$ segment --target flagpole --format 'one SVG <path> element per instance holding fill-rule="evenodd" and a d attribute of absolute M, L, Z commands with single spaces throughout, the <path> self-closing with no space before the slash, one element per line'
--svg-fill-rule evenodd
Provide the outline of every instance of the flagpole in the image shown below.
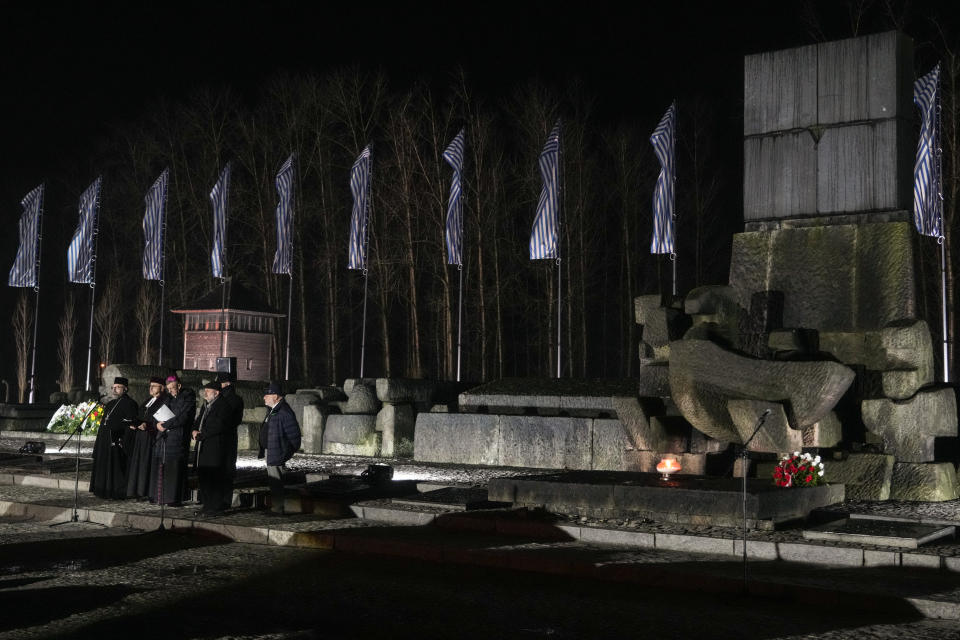
<path fill-rule="evenodd" d="M 161 290 L 160 318 L 159 323 L 159 338 L 158 367 L 163 365 L 163 334 L 165 310 L 165 250 L 166 228 L 166 214 L 167 184 L 165 181 L 164 186 L 164 192 L 162 196 L 162 203 L 161 241 L 161 271 L 159 283 Z"/>
<path fill-rule="evenodd" d="M 289 277 L 288 308 L 288 322 L 287 331 L 286 352 L 285 381 L 289 381 L 290 361 L 291 339 L 292 315 L 292 304 L 293 282 L 292 265 Z"/>
<path fill-rule="evenodd" d="M 225 357 L 225 317 L 226 295 L 226 287 L 227 277 L 221 277 L 222 292 L 221 305 L 220 331 L 221 335 L 220 356 Z"/>
<path fill-rule="evenodd" d="M 458 296 L 458 323 L 457 346 L 457 375 L 456 379 L 459 383 L 461 379 L 461 359 L 462 337 L 462 321 L 463 299 L 463 273 L 462 256 L 461 259 L 461 264 L 458 265 L 459 289 Z M 461 234 L 461 244 L 462 242 L 462 232 Z M 461 247 L 461 257 L 462 255 L 462 245 Z"/>
<path fill-rule="evenodd" d="M 37 245 L 35 267 L 35 284 L 34 288 L 35 296 L 35 308 L 32 343 L 31 354 L 31 362 L 30 383 L 28 401 L 29 404 L 35 404 L 36 376 L 36 367 L 37 335 L 39 319 L 39 297 L 40 289 L 39 282 L 42 254 L 43 203 L 41 199 L 39 211 Z"/>
<path fill-rule="evenodd" d="M 363 378 L 364 374 L 365 351 L 367 316 L 367 303 L 369 278 L 368 273 L 369 244 L 370 204 L 373 179 L 373 174 L 372 151 L 373 144 L 370 142 L 370 166 L 367 185 L 368 191 L 364 200 L 365 215 L 364 236 L 363 241 L 364 245 L 363 268 L 364 287 L 362 328 L 361 347 L 360 370 L 360 377 Z"/>
<path fill-rule="evenodd" d="M 91 258 L 92 266 L 91 264 L 90 303 L 89 325 L 88 342 L 88 354 L 86 370 L 86 382 L 85 389 L 88 393 L 91 389 L 90 376 L 92 361 L 92 345 L 94 318 L 95 295 L 96 283 L 96 266 L 99 237 L 99 222 L 100 204 L 101 194 L 98 188 L 94 212 L 94 249 Z"/>
<path fill-rule="evenodd" d="M 560 379 L 562 370 L 561 359 L 562 333 L 561 329 L 562 311 L 562 277 L 561 258 L 562 236 L 562 217 L 565 194 L 563 175 L 563 145 L 562 124 L 561 120 L 558 143 L 557 180 L 560 192 L 557 216 L 557 243 L 556 247 L 557 255 L 556 263 L 557 271 L 557 339 L 556 350 L 557 370 L 556 377 Z"/>

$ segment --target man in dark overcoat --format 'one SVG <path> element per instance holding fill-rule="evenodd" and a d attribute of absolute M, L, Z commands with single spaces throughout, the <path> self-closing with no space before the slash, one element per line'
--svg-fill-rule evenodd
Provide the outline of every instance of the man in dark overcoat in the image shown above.
<path fill-rule="evenodd" d="M 107 403 L 94 445 L 93 458 L 89 490 L 98 497 L 118 499 L 126 497 L 126 457 L 123 447 L 123 441 L 138 413 L 137 403 L 127 395 L 128 381 L 126 377 L 115 377 L 112 389 L 115 399 Z"/>
<path fill-rule="evenodd" d="M 174 417 L 157 423 L 157 436 L 154 447 L 154 464 L 149 495 L 151 502 L 159 504 L 179 505 L 185 497 L 187 482 L 187 455 L 191 433 L 194 425 L 197 411 L 195 392 L 188 387 L 183 387 L 179 378 L 175 375 L 166 377 L 166 388 L 170 398 L 168 406 Z"/>
<path fill-rule="evenodd" d="M 201 515 L 216 515 L 222 513 L 225 500 L 223 495 L 224 481 L 227 465 L 226 460 L 229 450 L 229 439 L 227 435 L 231 419 L 231 407 L 220 396 L 220 384 L 214 381 L 205 384 L 203 390 L 206 401 L 191 437 L 196 441 L 198 484 L 200 501 L 202 505 Z"/>
<path fill-rule="evenodd" d="M 261 428 L 259 439 L 259 458 L 266 456 L 268 483 L 271 493 L 271 510 L 276 513 L 283 513 L 284 495 L 283 475 L 285 464 L 301 447 L 301 431 L 293 410 L 284 399 L 282 389 L 279 383 L 271 382 L 264 392 L 264 402 L 268 409 L 268 413 Z"/>
<path fill-rule="evenodd" d="M 125 448 L 127 456 L 127 497 L 147 499 L 149 493 L 154 462 L 153 453 L 157 431 L 156 427 L 157 421 L 154 416 L 159 409 L 167 404 L 169 400 L 164 387 L 164 379 L 160 377 L 151 377 L 149 387 L 149 398 L 140 407 L 137 419 L 129 426 L 133 437 L 125 441 Z"/>
<path fill-rule="evenodd" d="M 232 507 L 233 486 L 236 475 L 236 464 L 238 448 L 238 429 L 243 420 L 244 404 L 242 397 L 237 393 L 233 384 L 235 377 L 232 373 L 222 372 L 217 375 L 217 380 L 221 385 L 220 398 L 230 406 L 230 420 L 228 428 L 225 434 L 225 444 L 227 448 L 224 459 L 225 465 L 222 493 L 226 501 L 223 507 L 228 508 Z"/>

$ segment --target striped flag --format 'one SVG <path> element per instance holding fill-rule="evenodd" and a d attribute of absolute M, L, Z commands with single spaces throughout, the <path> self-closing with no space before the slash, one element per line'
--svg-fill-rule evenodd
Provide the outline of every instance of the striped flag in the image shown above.
<path fill-rule="evenodd" d="M 348 269 L 366 269 L 366 244 L 369 204 L 369 195 L 371 171 L 371 150 L 369 144 L 361 153 L 351 168 L 350 187 L 353 198 L 349 246 Z"/>
<path fill-rule="evenodd" d="M 919 233 L 928 236 L 942 237 L 941 156 L 939 146 L 940 127 L 938 110 L 940 63 L 931 72 L 914 82 L 914 102 L 921 111 L 921 127 L 917 150 L 914 174 L 914 203 L 913 212 L 915 225 Z"/>
<path fill-rule="evenodd" d="M 68 276 L 69 282 L 95 284 L 95 244 L 98 227 L 98 216 L 99 200 L 102 181 L 102 175 L 94 181 L 81 196 L 79 206 L 79 223 L 68 249 L 67 258 Z"/>
<path fill-rule="evenodd" d="M 211 255 L 212 276 L 218 278 L 224 278 L 224 270 L 227 215 L 232 166 L 228 161 L 209 195 L 213 208 L 213 243 Z"/>
<path fill-rule="evenodd" d="M 651 247 L 651 254 L 674 253 L 674 233 L 675 225 L 674 212 L 676 171 L 675 166 L 675 140 L 676 104 L 672 103 L 651 136 L 650 140 L 662 168 L 657 179 L 653 199 L 653 220 L 654 224 Z"/>
<path fill-rule="evenodd" d="M 559 245 L 558 241 L 560 194 L 560 154 L 561 120 L 558 118 L 539 157 L 539 168 L 543 183 L 530 240 L 530 259 L 546 259 L 559 257 Z"/>
<path fill-rule="evenodd" d="M 447 255 L 447 264 L 462 265 L 463 206 L 461 199 L 461 174 L 463 162 L 464 146 L 464 128 L 457 135 L 443 153 L 443 157 L 453 170 L 446 222 L 445 236 Z"/>
<path fill-rule="evenodd" d="M 142 263 L 142 277 L 147 280 L 163 280 L 163 249 L 165 225 L 165 214 L 167 195 L 169 170 L 165 168 L 145 196 L 145 212 L 143 220 L 144 244 Z"/>
<path fill-rule="evenodd" d="M 294 157 L 292 153 L 277 173 L 275 182 L 279 200 L 276 210 L 276 223 L 277 245 L 272 268 L 272 273 L 291 275 L 293 251 L 292 243 L 293 197 Z"/>
<path fill-rule="evenodd" d="M 13 266 L 9 272 L 8 285 L 12 287 L 34 288 L 38 286 L 38 269 L 40 236 L 39 228 L 43 205 L 44 185 L 41 184 L 26 195 L 21 202 L 23 212 L 19 224 L 19 246 Z"/>

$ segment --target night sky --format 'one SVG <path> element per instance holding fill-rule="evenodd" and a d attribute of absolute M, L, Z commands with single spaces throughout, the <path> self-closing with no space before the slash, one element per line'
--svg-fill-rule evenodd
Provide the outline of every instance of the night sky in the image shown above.
<path fill-rule="evenodd" d="M 742 57 L 747 54 L 852 35 L 848 6 L 857 2 L 696 2 L 684 1 L 632 3 L 626 8 L 595 1 L 568 6 L 554 2 L 516 0 L 510 3 L 418 3 L 408 6 L 350 2 L 98 3 L 6 3 L 0 30 L 0 74 L 5 108 L 0 196 L 2 272 L 6 274 L 14 259 L 20 198 L 36 185 L 68 170 L 87 184 L 100 172 L 88 162 L 86 150 L 121 124 L 135 120 L 156 100 L 185 101 L 197 87 L 226 84 L 251 100 L 263 83 L 279 71 L 320 72 L 349 65 L 384 70 L 392 87 L 402 87 L 422 78 L 442 89 L 460 66 L 479 95 L 497 100 L 531 77 L 557 86 L 577 77 L 597 99 L 597 112 L 601 121 L 626 121 L 652 128 L 674 97 L 681 102 L 694 95 L 708 98 L 724 126 L 719 143 L 724 161 L 737 166 L 741 163 Z M 903 27 L 918 40 L 918 65 L 928 58 L 919 31 L 929 32 L 930 16 L 946 16 L 951 2 L 893 2 L 897 16 L 904 15 Z M 77 202 L 51 202 L 48 195 L 45 223 L 74 228 Z M 859 28 L 861 34 L 892 28 L 882 0 L 874 1 Z M 2 377 L 12 377 L 11 340 L 1 341 Z M 956 43 L 957 21 L 941 23 Z M 14 295 L 6 287 L 0 301 L 7 310 Z M 8 332 L 9 316 L 4 312 L 0 326 Z M 44 254 L 67 249 L 44 245 Z M 136 216 L 142 216 L 142 203 L 136 203 Z M 44 270 L 42 279 L 58 277 Z"/>

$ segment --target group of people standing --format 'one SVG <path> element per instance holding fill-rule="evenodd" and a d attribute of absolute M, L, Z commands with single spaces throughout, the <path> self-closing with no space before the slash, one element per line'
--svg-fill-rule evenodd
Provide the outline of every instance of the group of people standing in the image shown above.
<path fill-rule="evenodd" d="M 222 373 L 202 388 L 204 403 L 198 413 L 195 393 L 175 376 L 150 378 L 149 399 L 139 406 L 128 394 L 129 381 L 123 377 L 116 377 L 112 386 L 114 399 L 107 403 L 94 447 L 90 491 L 101 498 L 148 500 L 152 503 L 179 506 L 188 498 L 187 475 L 191 440 L 195 442 L 197 482 L 202 515 L 216 515 L 231 507 L 238 449 L 237 430 L 243 419 L 244 405 L 242 397 L 236 393 L 231 374 Z M 263 393 L 269 411 L 260 432 L 261 457 L 266 456 L 273 511 L 283 512 L 283 466 L 300 447 L 301 435 L 295 415 L 284 400 L 280 386 L 272 382 Z"/>

